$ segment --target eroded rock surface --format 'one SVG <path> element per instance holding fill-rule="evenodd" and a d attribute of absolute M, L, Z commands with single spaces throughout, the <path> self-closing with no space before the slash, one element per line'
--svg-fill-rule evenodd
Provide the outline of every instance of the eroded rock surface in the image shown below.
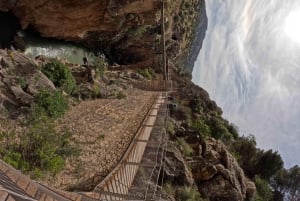
<path fill-rule="evenodd" d="M 245 200 L 247 194 L 251 197 L 255 191 L 255 184 L 247 179 L 235 158 L 230 154 L 224 144 L 214 139 L 209 139 L 204 141 L 199 149 L 200 151 L 199 156 L 195 161 L 191 163 L 192 172 L 197 185 L 199 189 L 202 194 L 207 196 L 212 201 L 240 201 Z"/>
<path fill-rule="evenodd" d="M 185 185 L 190 186 L 194 185 L 194 181 L 193 176 L 185 162 L 183 157 L 179 150 L 174 145 L 170 144 L 169 144 L 167 148 L 165 160 L 165 165 L 164 169 L 166 177 L 167 180 L 174 185 L 185 186 Z"/>
<path fill-rule="evenodd" d="M 33 60 L 21 53 L 14 51 L 0 50 L 0 110 L 3 115 L 5 111 L 10 109 L 14 107 L 24 106 L 28 106 L 32 103 L 34 95 L 36 95 L 40 90 L 44 89 L 51 90 L 55 90 L 55 87 L 51 81 L 38 69 L 38 64 Z"/>
<path fill-rule="evenodd" d="M 19 0 L 15 5 L 13 9 L 14 14 L 20 19 L 21 26 L 24 29 L 31 25 L 41 34 L 46 37 L 52 37 L 70 40 L 82 40 L 92 33 L 103 34 L 103 33 L 110 34 L 119 31 L 122 25 L 131 21 L 139 21 L 134 16 L 127 20 L 125 15 L 130 14 L 139 13 L 140 21 L 147 13 L 156 9 L 158 4 L 153 0 L 145 0 L 133 1 L 125 0 L 121 1 L 111 0 L 101 0 L 103 1 L 87 0 L 83 1 L 77 0 L 64 1 L 56 0 L 43 0 L 39 1 L 23 0 Z"/>

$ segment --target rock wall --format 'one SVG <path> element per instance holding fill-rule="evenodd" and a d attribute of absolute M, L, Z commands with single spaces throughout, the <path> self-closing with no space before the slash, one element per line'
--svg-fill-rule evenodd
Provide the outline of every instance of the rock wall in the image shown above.
<path fill-rule="evenodd" d="M 128 19 L 126 19 L 126 15 L 132 13 L 139 13 L 143 18 L 143 15 L 154 10 L 156 5 L 154 0 L 137 1 L 121 0 L 123 1 L 107 0 L 96 1 L 94 0 L 87 0 L 83 1 L 77 0 L 62 1 L 58 0 L 42 0 L 38 1 L 24 0 L 18 0 L 13 9 L 14 14 L 19 18 L 22 28 L 25 29 L 30 25 L 44 37 L 51 37 L 74 41 L 89 40 L 89 34 L 93 33 L 100 36 L 108 34 L 112 37 L 122 28 L 123 24 L 128 23 Z"/>

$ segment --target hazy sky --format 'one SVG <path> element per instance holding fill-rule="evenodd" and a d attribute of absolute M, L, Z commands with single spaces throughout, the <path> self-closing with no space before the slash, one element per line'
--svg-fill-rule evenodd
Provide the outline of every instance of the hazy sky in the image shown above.
<path fill-rule="evenodd" d="M 224 111 L 224 117 L 238 126 L 241 134 L 254 134 L 257 139 L 258 146 L 265 149 L 278 150 L 285 162 L 285 166 L 289 167 L 296 164 L 300 164 L 300 0 L 206 0 L 208 20 L 208 28 L 202 50 L 195 64 L 193 75 L 193 81 L 207 90 L 211 96 Z"/>

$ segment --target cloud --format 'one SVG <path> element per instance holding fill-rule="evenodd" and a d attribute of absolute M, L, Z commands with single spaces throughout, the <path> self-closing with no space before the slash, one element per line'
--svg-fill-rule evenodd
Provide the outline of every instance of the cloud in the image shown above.
<path fill-rule="evenodd" d="M 282 1 L 278 0 L 260 0 L 246 1 L 230 0 L 226 1 L 216 0 L 207 1 L 208 28 L 203 47 L 195 64 L 193 75 L 193 81 L 206 89 L 214 100 L 223 108 L 225 117 L 239 126 L 240 130 L 248 134 L 253 133 L 257 138 L 258 144 L 261 148 L 278 150 L 282 156 L 287 167 L 300 163 L 300 158 L 294 155 L 300 152 L 300 73 L 300 45 L 287 36 L 284 30 L 285 20 L 289 13 L 300 8 L 300 3 L 295 0 Z"/>

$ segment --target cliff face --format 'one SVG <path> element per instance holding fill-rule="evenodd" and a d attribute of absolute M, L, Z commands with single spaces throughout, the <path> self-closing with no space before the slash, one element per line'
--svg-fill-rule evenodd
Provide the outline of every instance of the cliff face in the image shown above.
<path fill-rule="evenodd" d="M 43 37 L 55 38 L 80 43 L 93 48 L 102 52 L 113 62 L 123 65 L 135 65 L 139 68 L 151 65 L 159 66 L 158 60 L 161 53 L 161 1 L 155 0 L 105 0 L 101 1 L 89 0 L 84 1 L 76 0 L 65 1 L 55 0 L 43 0 L 39 1 L 21 0 L 6 0 L 0 2 L 0 10 L 5 12 L 10 11 L 18 18 L 22 29 L 30 28 L 37 32 Z M 193 64 L 201 48 L 207 25 L 207 20 L 204 0 L 175 0 L 171 1 L 167 1 L 165 6 L 166 10 L 166 41 L 168 57 L 190 65 L 188 69 L 191 73 Z"/>
<path fill-rule="evenodd" d="M 150 13 L 156 13 L 157 9 L 157 4 L 154 0 L 138 1 L 121 1 L 105 0 L 101 1 L 89 0 L 84 1 L 76 0 L 67 1 L 53 0 L 49 1 L 45 0 L 38 1 L 20 0 L 14 5 L 13 10 L 14 14 L 19 18 L 22 28 L 25 29 L 30 25 L 44 37 L 51 37 L 73 41 L 82 41 L 93 42 L 93 38 L 92 35 L 98 35 L 98 39 L 103 41 L 113 38 L 122 28 L 122 26 L 128 25 L 131 20 L 141 20 L 136 24 L 153 24 L 156 20 L 152 18 L 146 22 L 142 22 L 146 15 Z M 131 13 L 140 13 L 140 19 L 131 19 L 129 20 L 127 15 Z"/>
<path fill-rule="evenodd" d="M 159 51 L 156 47 L 160 45 L 156 39 L 160 37 L 160 1 L 150 0 L 135 0 L 137 1 L 125 0 L 120 1 L 114 0 L 105 0 L 101 1 L 89 0 L 85 1 L 73 0 L 67 1 L 51 0 L 32 1 L 28 0 L 8 1 L 9 0 L 0 2 L 0 11 L 11 11 L 19 20 L 20 25 L 23 30 L 29 29 L 39 33 L 43 37 L 59 39 L 83 44 L 88 47 L 95 49 L 105 54 L 108 59 L 113 63 L 117 63 L 120 65 L 125 65 L 134 64 L 138 67 L 147 67 L 150 65 L 158 66 L 157 55 Z"/>

